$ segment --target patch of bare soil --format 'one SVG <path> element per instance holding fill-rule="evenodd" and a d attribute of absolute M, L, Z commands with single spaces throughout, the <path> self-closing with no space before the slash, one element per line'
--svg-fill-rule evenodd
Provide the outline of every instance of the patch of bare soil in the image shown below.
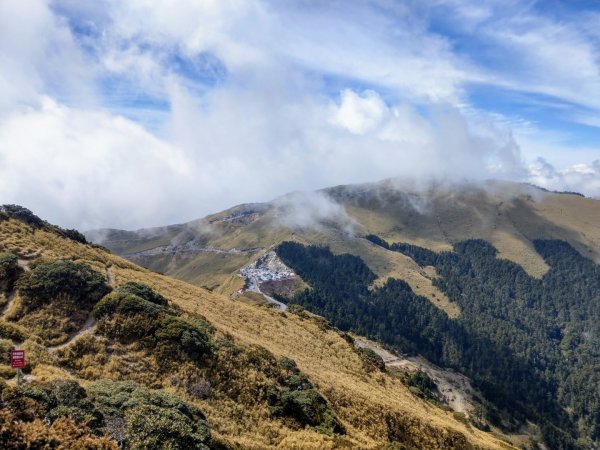
<path fill-rule="evenodd" d="M 415 357 L 399 356 L 385 349 L 378 344 L 365 338 L 360 337 L 355 339 L 355 345 L 360 348 L 369 348 L 382 357 L 386 367 L 394 367 L 409 371 L 414 371 L 421 370 L 429 375 L 435 383 L 445 402 L 455 411 L 463 413 L 467 415 L 473 409 L 474 403 L 472 395 L 474 391 L 469 379 L 465 376 L 452 370 L 438 367 L 420 356 Z"/>

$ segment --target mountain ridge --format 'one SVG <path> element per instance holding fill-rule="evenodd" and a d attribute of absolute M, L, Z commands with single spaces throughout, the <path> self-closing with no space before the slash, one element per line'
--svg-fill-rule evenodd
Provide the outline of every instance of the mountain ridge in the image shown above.
<path fill-rule="evenodd" d="M 508 259 L 520 265 L 531 275 L 540 278 L 549 268 L 535 251 L 531 242 L 537 238 L 556 238 L 566 240 L 584 255 L 600 263 L 600 228 L 595 225 L 600 213 L 600 202 L 577 195 L 552 193 L 526 184 L 502 182 L 443 186 L 405 187 L 391 179 L 376 183 L 337 186 L 313 192 L 288 194 L 267 203 L 243 204 L 189 223 L 135 231 L 107 230 L 86 233 L 89 238 L 142 265 L 230 296 L 244 286 L 238 274 L 240 269 L 285 240 L 327 245 L 336 253 L 348 252 L 362 257 L 380 278 L 379 285 L 391 276 L 405 279 L 416 292 L 439 304 L 451 315 L 458 311 L 430 281 L 436 276 L 434 271 L 425 271 L 403 255 L 386 252 L 364 241 L 363 236 L 375 234 L 388 240 L 407 242 L 438 251 L 451 249 L 454 242 L 472 238 L 483 238 L 499 249 L 499 257 Z"/>

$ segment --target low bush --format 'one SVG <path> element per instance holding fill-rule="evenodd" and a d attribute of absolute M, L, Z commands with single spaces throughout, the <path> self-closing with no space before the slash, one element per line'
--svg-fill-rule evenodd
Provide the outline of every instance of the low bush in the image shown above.
<path fill-rule="evenodd" d="M 125 344 L 139 342 L 144 348 L 153 349 L 155 358 L 163 370 L 168 369 L 173 360 L 186 356 L 193 361 L 198 362 L 208 355 L 212 354 L 213 350 L 210 335 L 215 331 L 208 323 L 201 320 L 176 316 L 172 309 L 152 302 L 134 294 L 123 292 L 118 289 L 101 299 L 94 308 L 94 315 L 99 320 L 97 329 L 99 333 Z"/>
<path fill-rule="evenodd" d="M 4 450 L 49 449 L 75 449 L 98 450 L 118 450 L 118 444 L 107 437 L 98 437 L 93 435 L 87 426 L 75 423 L 67 417 L 62 417 L 51 424 L 46 423 L 38 418 L 28 421 L 22 421 L 10 411 L 6 409 L 0 409 L 0 447 Z"/>
<path fill-rule="evenodd" d="M 156 318 L 162 312 L 166 312 L 165 308 L 149 301 L 137 295 L 117 290 L 103 297 L 94 307 L 94 315 L 96 319 L 109 315 L 118 314 L 126 315 L 139 314 L 152 318 Z"/>
<path fill-rule="evenodd" d="M 128 282 L 116 288 L 118 292 L 126 293 L 135 295 L 157 305 L 164 306 L 168 306 L 167 300 L 161 295 L 148 286 L 142 283 L 136 282 Z"/>
<path fill-rule="evenodd" d="M 318 391 L 311 387 L 311 388 L 296 390 L 285 389 L 280 391 L 271 391 L 269 398 L 269 402 L 271 405 L 271 411 L 274 416 L 286 417 L 294 420 L 301 426 L 309 425 L 326 434 L 337 433 L 343 433 L 344 429 L 336 417 L 330 410 L 326 401 Z"/>
<path fill-rule="evenodd" d="M 4 449 L 46 448 L 117 449 L 116 444 L 107 438 L 93 438 L 92 434 L 98 435 L 105 434 L 111 436 L 120 443 L 121 448 L 136 449 L 208 449 L 211 437 L 209 426 L 203 413 L 195 406 L 172 394 L 159 390 L 151 390 L 132 381 L 116 382 L 105 380 L 92 384 L 87 391 L 74 380 L 58 380 L 49 383 L 29 384 L 19 387 L 11 387 L 0 381 L 3 402 L 0 411 L 0 444 L 4 444 L 8 425 L 5 419 L 10 418 L 12 424 L 40 422 L 52 426 L 68 423 L 81 430 L 68 438 L 62 437 L 51 446 L 32 447 L 0 445 Z M 75 436 L 90 436 L 91 445 L 70 447 L 67 443 L 73 442 Z M 105 447 L 95 447 L 91 443 L 102 442 Z"/>
<path fill-rule="evenodd" d="M 0 291 L 6 292 L 12 290 L 15 283 L 20 272 L 20 269 L 18 265 L 18 260 L 17 256 L 11 253 L 0 252 Z"/>
<path fill-rule="evenodd" d="M 0 364 L 10 364 L 10 353 L 14 346 L 12 341 L 7 339 L 1 339 L 0 337 Z"/>
<path fill-rule="evenodd" d="M 368 371 L 376 370 L 385 371 L 385 364 L 383 358 L 373 350 L 369 348 L 357 348 L 357 351 L 362 360 L 365 367 Z"/>
<path fill-rule="evenodd" d="M 190 449 L 207 450 L 210 437 L 209 427 L 204 424 L 200 425 L 177 410 L 148 405 L 132 408 L 125 413 L 125 420 L 127 424 L 127 433 L 130 437 L 129 441 L 131 450 L 144 450 L 148 449 L 165 450 L 186 450 Z"/>
<path fill-rule="evenodd" d="M 75 229 L 59 229 L 59 234 L 69 239 L 79 243 L 86 244 L 88 243 L 86 238 L 82 233 Z"/>
<path fill-rule="evenodd" d="M 161 319 L 159 327 L 155 333 L 157 341 L 176 343 L 192 360 L 198 361 L 204 356 L 212 353 L 211 339 L 209 333 L 213 331 L 207 324 L 198 320 L 187 319 L 188 320 L 173 316 L 166 316 Z"/>
<path fill-rule="evenodd" d="M 10 365 L 0 364 L 0 378 L 6 380 L 14 378 L 16 372 L 15 371 Z"/>
<path fill-rule="evenodd" d="M 9 217 L 27 224 L 35 228 L 40 228 L 44 227 L 48 223 L 43 220 L 34 214 L 28 209 L 19 205 L 11 204 L 0 205 L 0 211 Z"/>
<path fill-rule="evenodd" d="M 104 431 L 113 434 L 124 433 L 127 437 L 129 448 L 134 449 L 186 449 L 190 448 L 207 449 L 210 441 L 210 429 L 203 413 L 194 405 L 186 402 L 174 395 L 160 390 L 150 390 L 132 381 L 114 382 L 106 380 L 102 380 L 90 386 L 88 392 L 94 399 L 95 403 L 104 416 L 106 425 Z"/>
<path fill-rule="evenodd" d="M 3 393 L 4 405 L 14 414 L 18 415 L 22 420 L 29 421 L 37 419 L 42 419 L 50 424 L 62 417 L 68 417 L 77 424 L 84 424 L 97 432 L 103 427 L 103 415 L 88 398 L 85 390 L 74 380 L 61 380 L 43 384 L 26 384 L 19 387 L 5 389 Z"/>
<path fill-rule="evenodd" d="M 437 386 L 431 377 L 425 372 L 421 370 L 407 373 L 403 378 L 404 383 L 410 387 L 411 392 L 420 397 L 433 400 L 437 399 L 435 392 L 437 390 Z"/>
<path fill-rule="evenodd" d="M 288 304 L 287 307 L 287 311 L 291 313 L 299 316 L 303 318 L 307 318 L 309 316 L 308 315 L 305 310 L 301 305 L 295 304 Z M 284 298 L 285 301 L 289 300 Z"/>
<path fill-rule="evenodd" d="M 64 229 L 58 226 L 49 223 L 40 218 L 28 209 L 19 205 L 9 204 L 9 205 L 0 205 L 0 221 L 10 218 L 20 221 L 36 229 L 43 229 L 54 232 L 60 236 L 83 244 L 87 244 L 87 241 L 84 235 L 80 232 L 74 229 Z"/>
<path fill-rule="evenodd" d="M 300 426 L 310 425 L 319 431 L 327 434 L 338 433 L 344 433 L 344 428 L 329 408 L 326 400 L 314 387 L 306 375 L 298 370 L 295 364 L 291 365 L 287 359 L 283 361 L 279 360 L 290 370 L 289 374 L 282 387 L 272 386 L 267 393 L 267 400 L 271 408 L 271 413 L 275 416 L 284 417 L 292 419 Z"/>
<path fill-rule="evenodd" d="M 86 265 L 72 262 L 59 260 L 48 263 L 39 264 L 29 273 L 19 279 L 17 285 L 26 306 L 30 308 L 35 308 L 50 302 L 60 296 L 64 296 L 84 307 L 91 307 L 110 290 L 106 283 L 106 278 Z"/>

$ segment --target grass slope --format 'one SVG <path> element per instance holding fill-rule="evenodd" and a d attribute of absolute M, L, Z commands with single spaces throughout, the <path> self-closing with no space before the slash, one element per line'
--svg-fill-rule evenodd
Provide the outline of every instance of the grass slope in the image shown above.
<path fill-rule="evenodd" d="M 133 281 L 147 284 L 186 313 L 202 315 L 222 336 L 230 336 L 238 345 L 247 346 L 258 345 L 278 357 L 284 356 L 295 360 L 298 367 L 324 396 L 346 430 L 346 435 L 327 435 L 310 428 L 296 428 L 273 416 L 261 405 L 250 406 L 222 396 L 201 400 L 186 398 L 201 408 L 212 427 L 212 436 L 245 448 L 383 448 L 387 441 L 402 442 L 405 448 L 499 449 L 512 447 L 455 419 L 451 414 L 415 397 L 400 380 L 382 372 L 367 371 L 361 358 L 351 345 L 335 330 L 316 320 L 238 302 L 185 282 L 149 271 L 99 248 L 75 242 L 43 229 L 34 229 L 24 223 L 12 219 L 0 221 L 0 250 L 17 254 L 22 260 L 29 259 L 32 264 L 39 261 L 67 260 L 86 264 L 103 274 L 109 268 L 115 287 Z M 167 377 L 155 376 L 153 363 L 141 352 L 133 352 L 130 347 L 122 347 L 97 359 L 102 352 L 103 341 L 98 335 L 90 335 L 82 343 L 74 342 L 71 346 L 75 352 L 79 345 L 98 345 L 98 355 L 92 355 L 81 361 L 79 371 L 66 371 L 59 359 L 42 344 L 31 341 L 29 351 L 33 377 L 41 381 L 59 378 L 78 378 L 85 384 L 98 378 L 134 379 L 152 387 L 176 391 Z M 236 362 L 232 358 L 230 371 L 236 371 Z M 241 243 L 246 238 L 237 236 Z M 249 385 L 256 381 L 248 378 Z"/>

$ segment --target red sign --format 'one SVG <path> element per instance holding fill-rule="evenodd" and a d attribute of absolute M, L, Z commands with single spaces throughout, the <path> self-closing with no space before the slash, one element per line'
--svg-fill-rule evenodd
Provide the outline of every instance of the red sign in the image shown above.
<path fill-rule="evenodd" d="M 15 369 L 21 369 L 25 367 L 25 354 L 24 350 L 12 350 L 11 353 L 11 367 Z"/>

